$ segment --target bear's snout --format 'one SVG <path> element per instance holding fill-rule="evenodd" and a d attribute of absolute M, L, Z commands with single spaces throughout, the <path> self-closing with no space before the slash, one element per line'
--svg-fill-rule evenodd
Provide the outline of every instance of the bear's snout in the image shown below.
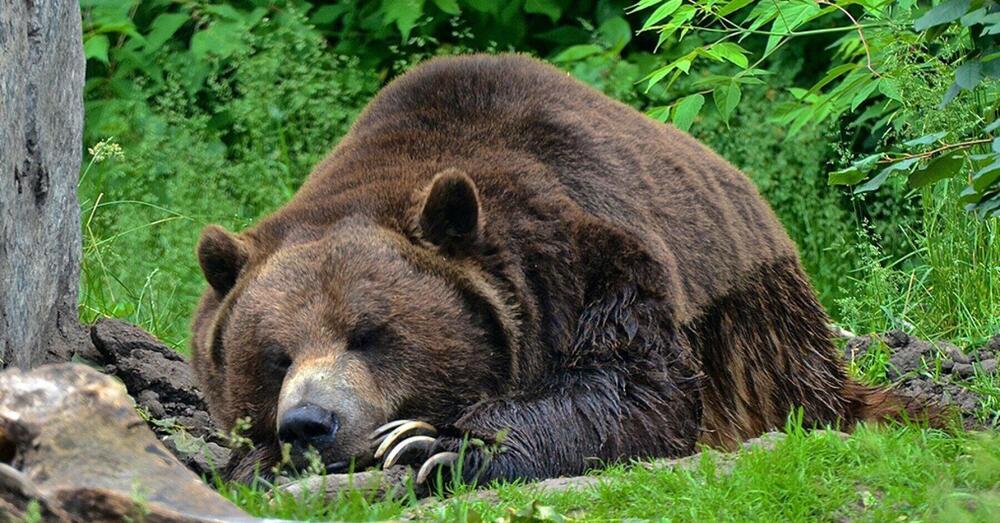
<path fill-rule="evenodd" d="M 334 443 L 335 437 L 339 424 L 337 416 L 331 411 L 311 403 L 304 403 L 290 409 L 284 414 L 278 424 L 278 438 L 283 443 L 291 444 L 294 450 L 304 449 L 312 447 L 320 451 Z"/>

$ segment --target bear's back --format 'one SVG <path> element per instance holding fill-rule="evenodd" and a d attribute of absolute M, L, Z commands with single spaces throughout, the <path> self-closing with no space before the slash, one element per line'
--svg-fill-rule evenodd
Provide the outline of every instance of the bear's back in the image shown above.
<path fill-rule="evenodd" d="M 465 170 L 478 184 L 487 216 L 524 211 L 510 206 L 571 206 L 596 219 L 626 231 L 641 242 L 666 269 L 680 316 L 689 318 L 763 265 L 795 256 L 794 247 L 769 207 L 746 176 L 706 147 L 671 126 L 659 123 L 579 82 L 554 67 L 522 55 L 473 55 L 432 59 L 393 81 L 372 101 L 334 152 L 315 171 L 296 200 L 308 200 L 322 194 L 328 204 L 344 210 L 327 212 L 326 217 L 361 210 L 379 215 L 378 221 L 403 229 L 413 192 L 425 186 L 436 171 L 451 166 Z"/>

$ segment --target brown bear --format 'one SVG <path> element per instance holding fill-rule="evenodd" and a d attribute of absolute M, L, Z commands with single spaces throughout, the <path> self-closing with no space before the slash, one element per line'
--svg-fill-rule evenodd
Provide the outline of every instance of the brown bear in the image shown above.
<path fill-rule="evenodd" d="M 237 235 L 212 225 L 205 229 L 196 252 L 209 285 L 194 319 L 193 364 L 213 414 L 226 427 L 247 416 L 255 447 L 232 472 L 239 477 L 277 461 L 282 443 L 290 445 L 293 458 L 312 448 L 332 472 L 376 463 L 423 463 L 418 479 L 461 454 L 461 475 L 465 480 L 532 479 L 580 473 L 591 466 L 628 459 L 686 455 L 700 442 L 725 448 L 784 424 L 792 408 L 802 408 L 804 424 L 849 426 L 908 407 L 889 392 L 860 385 L 848 377 L 829 336 L 828 320 L 799 264 L 795 247 L 748 177 L 685 133 L 651 119 L 535 59 L 516 55 L 434 58 L 390 83 L 367 107 L 353 127 L 286 206 Z"/>

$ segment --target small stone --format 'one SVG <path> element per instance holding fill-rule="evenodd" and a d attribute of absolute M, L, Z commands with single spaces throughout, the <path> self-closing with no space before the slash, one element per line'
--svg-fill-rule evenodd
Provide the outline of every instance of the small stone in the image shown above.
<path fill-rule="evenodd" d="M 153 390 L 145 390 L 140 392 L 136 398 L 137 402 L 148 411 L 149 414 L 155 419 L 162 419 L 166 417 L 166 412 L 162 404 L 160 403 L 158 395 Z"/>
<path fill-rule="evenodd" d="M 898 348 L 909 344 L 910 336 L 902 330 L 897 329 L 887 332 L 881 336 L 883 341 L 889 348 Z"/>
<path fill-rule="evenodd" d="M 987 348 L 995 353 L 1000 353 L 1000 332 L 991 338 L 987 344 Z"/>
<path fill-rule="evenodd" d="M 982 360 L 980 364 L 983 372 L 990 375 L 996 374 L 997 370 L 997 359 Z"/>
<path fill-rule="evenodd" d="M 848 340 L 844 348 L 845 354 L 845 358 L 849 360 L 854 359 L 858 359 L 864 356 L 867 352 L 871 344 L 871 337 L 867 336 L 858 336 Z"/>
<path fill-rule="evenodd" d="M 948 358 L 956 363 L 966 364 L 971 363 L 971 358 L 967 355 L 959 348 L 949 343 L 942 343 L 938 345 L 943 348 L 943 352 Z"/>
<path fill-rule="evenodd" d="M 954 365 L 952 372 L 957 375 L 963 378 L 969 378 L 974 376 L 974 367 L 970 364 L 963 364 L 959 363 Z"/>
<path fill-rule="evenodd" d="M 946 373 L 952 371 L 955 362 L 949 359 L 941 360 L 941 370 Z M 946 376 L 941 377 L 946 379 Z"/>

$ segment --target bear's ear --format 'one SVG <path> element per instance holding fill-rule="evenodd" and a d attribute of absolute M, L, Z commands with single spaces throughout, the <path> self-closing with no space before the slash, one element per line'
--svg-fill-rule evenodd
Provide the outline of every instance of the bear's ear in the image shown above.
<path fill-rule="evenodd" d="M 227 294 L 235 284 L 237 277 L 249 258 L 249 253 L 244 241 L 237 236 L 216 225 L 208 225 L 202 231 L 197 250 L 198 257 L 201 268 L 206 279 L 213 289 L 221 296 Z"/>
<path fill-rule="evenodd" d="M 422 237 L 433 244 L 444 247 L 457 247 L 474 243 L 480 234 L 481 208 L 477 189 L 471 178 L 463 172 L 456 169 L 448 169 L 437 174 L 434 178 L 420 208 L 419 225 Z"/>

